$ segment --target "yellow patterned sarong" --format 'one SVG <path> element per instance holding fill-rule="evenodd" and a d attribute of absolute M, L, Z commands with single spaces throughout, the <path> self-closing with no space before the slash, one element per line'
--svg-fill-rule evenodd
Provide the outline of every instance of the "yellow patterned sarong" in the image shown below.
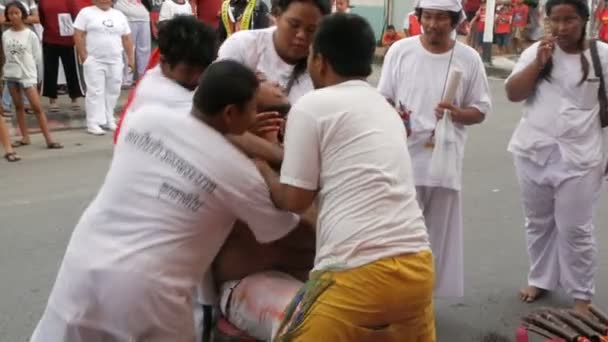
<path fill-rule="evenodd" d="M 369 341 L 374 342 L 436 342 L 432 299 L 434 282 L 433 259 L 430 250 L 418 253 L 386 258 L 358 268 L 342 271 L 327 271 L 310 275 L 311 279 L 296 296 L 286 311 L 286 317 L 275 341 L 314 342 L 320 341 L 345 342 Z"/>

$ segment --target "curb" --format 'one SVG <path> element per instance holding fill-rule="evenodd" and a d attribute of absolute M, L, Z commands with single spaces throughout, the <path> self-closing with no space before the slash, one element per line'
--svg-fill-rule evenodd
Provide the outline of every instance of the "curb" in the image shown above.
<path fill-rule="evenodd" d="M 486 64 L 485 67 L 487 76 L 503 79 L 505 79 L 511 74 L 512 70 L 491 65 Z"/>

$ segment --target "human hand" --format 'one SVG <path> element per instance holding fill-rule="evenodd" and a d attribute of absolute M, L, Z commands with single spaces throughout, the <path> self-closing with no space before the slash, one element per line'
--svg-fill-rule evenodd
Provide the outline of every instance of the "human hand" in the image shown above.
<path fill-rule="evenodd" d="M 256 114 L 256 119 L 253 125 L 249 130 L 254 134 L 263 137 L 269 133 L 274 133 L 278 132 L 283 124 L 284 120 L 278 112 L 264 112 Z"/>
<path fill-rule="evenodd" d="M 457 119 L 460 115 L 462 113 L 462 109 L 448 102 L 440 102 L 436 108 L 435 110 L 435 114 L 438 120 L 441 120 L 443 117 L 446 110 L 450 113 L 451 117 L 454 121 L 458 121 Z"/>
<path fill-rule="evenodd" d="M 542 68 L 548 63 L 552 56 L 553 52 L 555 48 L 555 37 L 549 36 L 542 39 L 540 43 L 537 51 L 536 62 Z"/>

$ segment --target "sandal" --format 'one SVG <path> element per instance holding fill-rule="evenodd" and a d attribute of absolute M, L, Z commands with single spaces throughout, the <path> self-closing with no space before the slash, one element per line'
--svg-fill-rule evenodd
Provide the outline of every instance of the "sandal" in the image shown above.
<path fill-rule="evenodd" d="M 16 162 L 21 160 L 21 159 L 16 153 L 16 152 L 5 153 L 4 158 L 9 162 Z"/>
<path fill-rule="evenodd" d="M 30 145 L 30 142 L 27 142 L 27 143 L 22 140 L 19 140 L 14 142 L 10 145 L 14 148 L 23 147 L 21 146 L 26 146 Z"/>
<path fill-rule="evenodd" d="M 51 142 L 53 143 L 48 143 L 47 146 L 48 149 L 61 149 L 65 147 L 61 144 L 57 142 Z"/>

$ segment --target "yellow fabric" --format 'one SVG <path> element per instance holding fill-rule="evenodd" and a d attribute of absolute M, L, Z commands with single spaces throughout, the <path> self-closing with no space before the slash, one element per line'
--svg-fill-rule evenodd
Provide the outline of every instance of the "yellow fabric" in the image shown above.
<path fill-rule="evenodd" d="M 254 9 L 256 4 L 256 0 L 250 0 L 247 5 L 240 21 L 235 18 L 234 26 L 229 18 L 230 4 L 230 0 L 225 0 L 222 5 L 221 10 L 221 18 L 227 34 L 227 37 L 230 37 L 234 32 L 242 30 L 249 30 L 251 27 L 251 23 L 253 16 Z"/>
<path fill-rule="evenodd" d="M 346 342 L 389 342 L 393 341 L 406 342 L 436 342 L 432 299 L 434 280 L 433 261 L 431 251 L 383 259 L 371 264 L 345 271 L 325 273 L 320 277 L 332 282 L 330 286 L 320 295 L 304 315 L 304 319 L 300 325 L 291 329 L 288 338 L 280 335 L 276 341 L 313 342 L 319 341 Z"/>

